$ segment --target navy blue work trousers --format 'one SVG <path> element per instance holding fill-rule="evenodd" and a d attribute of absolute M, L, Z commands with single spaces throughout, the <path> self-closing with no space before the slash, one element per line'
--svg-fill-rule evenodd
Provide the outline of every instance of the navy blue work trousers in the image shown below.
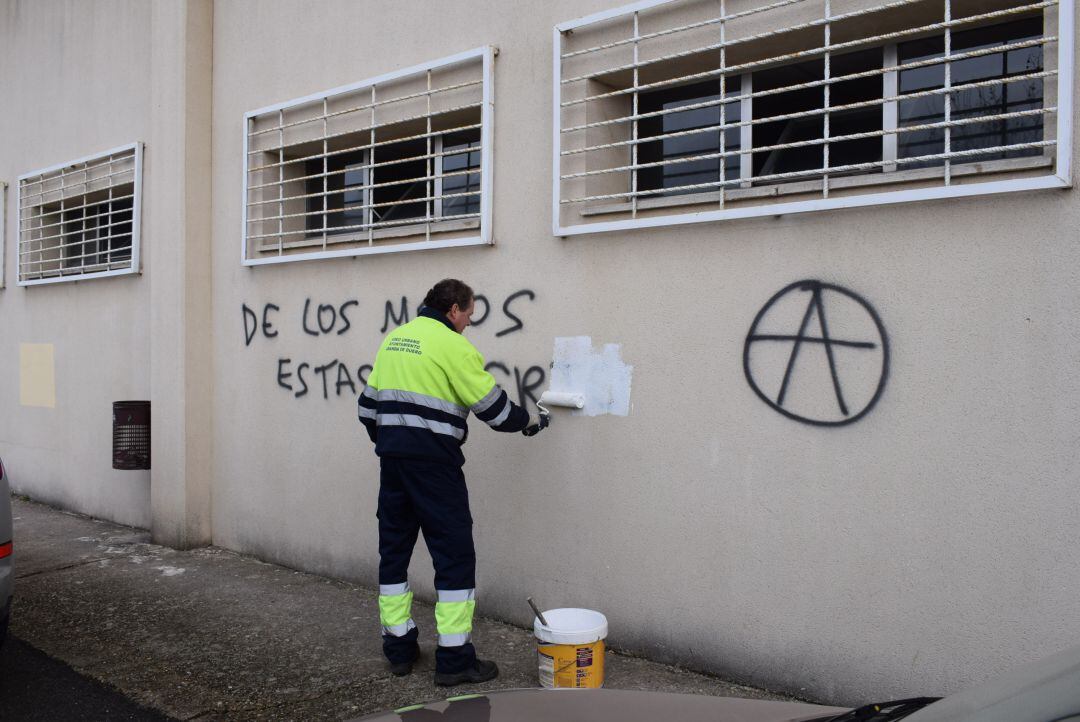
<path fill-rule="evenodd" d="M 475 552 L 472 534 L 472 522 L 465 479 L 460 466 L 435 462 L 382 456 L 378 507 L 380 564 L 379 569 L 379 585 L 392 585 L 406 582 L 410 560 L 419 532 L 423 533 L 435 570 L 434 582 L 436 590 L 475 589 Z M 471 642 L 455 647 L 439 647 L 436 654 L 436 668 L 444 672 L 456 672 L 475 664 L 475 652 Z M 392 663 L 415 657 L 417 632 L 412 629 L 405 637 L 383 636 L 384 653 Z"/>

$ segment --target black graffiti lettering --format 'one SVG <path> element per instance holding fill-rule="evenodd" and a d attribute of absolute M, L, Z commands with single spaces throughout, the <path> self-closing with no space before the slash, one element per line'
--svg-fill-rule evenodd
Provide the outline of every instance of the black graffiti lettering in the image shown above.
<path fill-rule="evenodd" d="M 481 325 L 488 317 L 490 313 L 490 304 L 487 298 L 482 294 L 478 294 L 474 296 L 474 317 L 470 321 L 470 325 L 475 326 Z M 477 302 L 482 302 L 484 305 L 484 313 L 478 318 L 475 317 L 475 310 Z"/>
<path fill-rule="evenodd" d="M 316 315 L 317 324 L 319 329 L 322 333 L 327 334 L 334 329 L 337 319 L 337 313 L 333 305 L 327 304 L 319 304 Z M 329 312 L 329 324 L 323 324 L 324 312 Z"/>
<path fill-rule="evenodd" d="M 351 306 L 358 306 L 359 302 L 356 300 L 349 300 L 342 304 L 338 312 L 341 319 L 344 323 L 344 325 L 341 329 L 337 331 L 337 335 L 342 335 L 351 327 L 351 323 L 346 315 L 346 309 Z"/>
<path fill-rule="evenodd" d="M 373 365 L 365 364 L 357 368 L 357 378 L 360 383 L 365 386 L 367 385 L 368 375 L 373 369 Z"/>
<path fill-rule="evenodd" d="M 511 373 L 510 369 L 504 364 L 500 362 L 496 361 L 492 361 L 485 364 L 484 370 L 490 372 L 492 368 L 498 369 L 509 377 Z"/>
<path fill-rule="evenodd" d="M 336 395 L 340 397 L 342 387 L 347 385 L 354 396 L 356 393 L 356 388 L 349 371 L 345 364 L 339 362 L 337 372 L 337 379 L 335 386 Z M 343 375 L 345 380 L 341 380 Z"/>
<path fill-rule="evenodd" d="M 514 321 L 515 325 L 502 330 L 496 333 L 496 337 L 500 337 L 521 329 L 525 326 L 517 315 L 511 312 L 509 307 L 513 301 L 522 296 L 528 296 L 530 300 L 535 300 L 535 293 L 529 289 L 524 289 L 508 296 L 502 307 L 504 314 L 510 319 Z"/>
<path fill-rule="evenodd" d="M 402 295 L 400 305 L 400 314 L 395 314 L 392 302 L 387 300 L 385 306 L 384 323 L 379 332 L 385 333 L 390 326 L 391 320 L 397 327 L 409 321 L 408 302 L 408 298 Z"/>
<path fill-rule="evenodd" d="M 520 377 L 518 381 L 518 389 L 521 406 L 526 406 L 526 397 L 535 404 L 538 402 L 539 398 L 534 392 L 544 384 L 546 377 L 546 373 L 542 367 L 533 365 L 529 367 Z M 530 378 L 536 376 L 536 380 L 530 383 Z M 517 370 L 515 367 L 515 375 Z"/>
<path fill-rule="evenodd" d="M 268 316 L 270 310 L 280 311 L 280 307 L 272 303 L 267 303 L 264 307 L 262 317 L 262 330 L 265 337 L 272 338 L 277 336 L 279 332 L 273 329 L 273 325 Z"/>
<path fill-rule="evenodd" d="M 297 366 L 296 376 L 298 381 L 303 385 L 302 389 L 293 395 L 297 398 L 306 395 L 308 392 L 308 385 L 303 376 L 303 370 L 306 368 L 310 368 L 310 364 L 303 362 Z"/>
<path fill-rule="evenodd" d="M 246 306 L 246 303 L 242 303 L 242 310 L 244 326 L 245 340 L 245 346 L 249 346 L 253 339 L 258 328 L 258 321 L 257 316 L 253 310 Z M 251 322 L 250 327 L 248 322 L 250 317 Z"/>
<path fill-rule="evenodd" d="M 318 331 L 313 330 L 308 327 L 308 316 L 311 303 L 311 299 L 307 298 L 304 305 L 304 309 L 302 317 L 302 325 L 304 332 L 315 337 L 319 335 Z"/>
<path fill-rule="evenodd" d="M 336 359 L 329 363 L 315 368 L 315 373 L 320 375 L 322 378 L 322 382 L 324 399 L 328 399 L 327 372 L 330 368 L 337 366 L 340 362 Z"/>
<path fill-rule="evenodd" d="M 292 391 L 293 387 L 285 380 L 292 376 L 292 372 L 284 372 L 283 367 L 291 363 L 291 359 L 287 358 L 279 358 L 278 363 L 277 382 L 279 386 L 288 390 Z"/>

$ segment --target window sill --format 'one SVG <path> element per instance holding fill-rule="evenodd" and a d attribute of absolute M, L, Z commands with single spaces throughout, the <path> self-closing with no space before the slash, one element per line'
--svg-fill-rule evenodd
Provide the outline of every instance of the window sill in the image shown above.
<path fill-rule="evenodd" d="M 830 191 L 938 180 L 944 177 L 944 168 L 934 167 L 880 173 L 869 175 L 844 176 L 830 179 L 829 184 Z M 1023 171 L 1052 167 L 1054 159 L 1044 156 L 1008 159 L 953 165 L 951 172 L 953 178 Z M 823 184 L 820 179 L 756 187 L 742 187 L 728 190 L 723 194 L 726 202 L 773 198 L 812 193 L 823 193 Z M 721 192 L 712 192 L 664 197 L 643 198 L 637 202 L 638 211 L 708 204 L 715 205 L 721 201 Z M 620 202 L 582 209 L 580 213 L 585 217 L 632 212 L 632 202 Z"/>
<path fill-rule="evenodd" d="M 376 241 L 415 237 L 425 238 L 429 224 L 424 223 L 413 224 L 375 229 L 371 234 L 371 240 Z M 480 229 L 480 219 L 458 219 L 446 221 L 438 221 L 430 224 L 431 235 L 459 232 Z M 368 231 L 342 234 L 330 234 L 326 236 L 326 247 L 343 244 L 367 243 L 369 239 Z M 324 244 L 321 234 L 300 240 L 281 243 L 282 249 L 322 248 Z M 257 250 L 264 253 L 273 253 L 278 251 L 279 247 L 278 243 L 265 243 L 258 246 Z"/>

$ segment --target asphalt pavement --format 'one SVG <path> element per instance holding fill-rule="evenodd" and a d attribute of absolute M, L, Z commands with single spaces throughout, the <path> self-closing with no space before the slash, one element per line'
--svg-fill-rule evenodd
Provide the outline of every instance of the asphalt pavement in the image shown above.
<path fill-rule="evenodd" d="M 434 686 L 434 640 L 422 639 L 422 658 L 410 677 L 392 677 L 381 653 L 376 590 L 281 567 L 216 547 L 179 551 L 149 543 L 148 532 L 58 510 L 20 497 L 12 501 L 15 520 L 15 603 L 12 620 L 12 636 L 131 702 L 180 720 L 340 720 L 465 693 L 537 686 L 537 664 L 531 631 L 479 616 L 474 622 L 474 641 L 484 657 L 497 660 L 501 673 L 497 680 L 467 689 Z M 771 699 L 789 698 L 611 651 L 607 653 L 606 687 Z M 413 616 L 430 631 L 434 605 L 417 599 Z M 90 716 L 77 719 L 130 719 L 122 716 Z"/>
<path fill-rule="evenodd" d="M 59 720 L 106 720 L 129 722 L 168 722 L 172 719 L 158 712 L 137 705 L 119 693 L 94 680 L 77 673 L 65 664 L 51 658 L 16 638 L 9 636 L 0 649 L 0 720 L 24 722 L 55 722 Z"/>

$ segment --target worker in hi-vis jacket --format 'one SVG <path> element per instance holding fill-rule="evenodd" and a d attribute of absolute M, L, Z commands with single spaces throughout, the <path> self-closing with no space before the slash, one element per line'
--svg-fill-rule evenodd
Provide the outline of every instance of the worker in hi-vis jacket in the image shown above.
<path fill-rule="evenodd" d="M 412 596 L 406 575 L 418 532 L 422 530 L 435 568 L 437 646 L 435 683 L 445 686 L 486 681 L 499 675 L 495 662 L 478 659 L 470 641 L 475 603 L 475 555 L 466 483 L 461 468 L 465 460 L 461 450 L 468 433 L 466 419 L 470 411 L 497 431 L 534 435 L 548 425 L 547 414 L 530 413 L 512 402 L 484 367 L 484 358 L 463 335 L 474 310 L 474 295 L 470 287 L 461 281 L 445 278 L 428 291 L 416 319 L 389 333 L 381 344 L 366 385 L 358 399 L 358 415 L 374 444 L 381 466 L 378 506 L 379 534 L 379 603 L 384 652 L 396 676 L 409 674 L 418 655 L 418 631 L 411 615 Z"/>

